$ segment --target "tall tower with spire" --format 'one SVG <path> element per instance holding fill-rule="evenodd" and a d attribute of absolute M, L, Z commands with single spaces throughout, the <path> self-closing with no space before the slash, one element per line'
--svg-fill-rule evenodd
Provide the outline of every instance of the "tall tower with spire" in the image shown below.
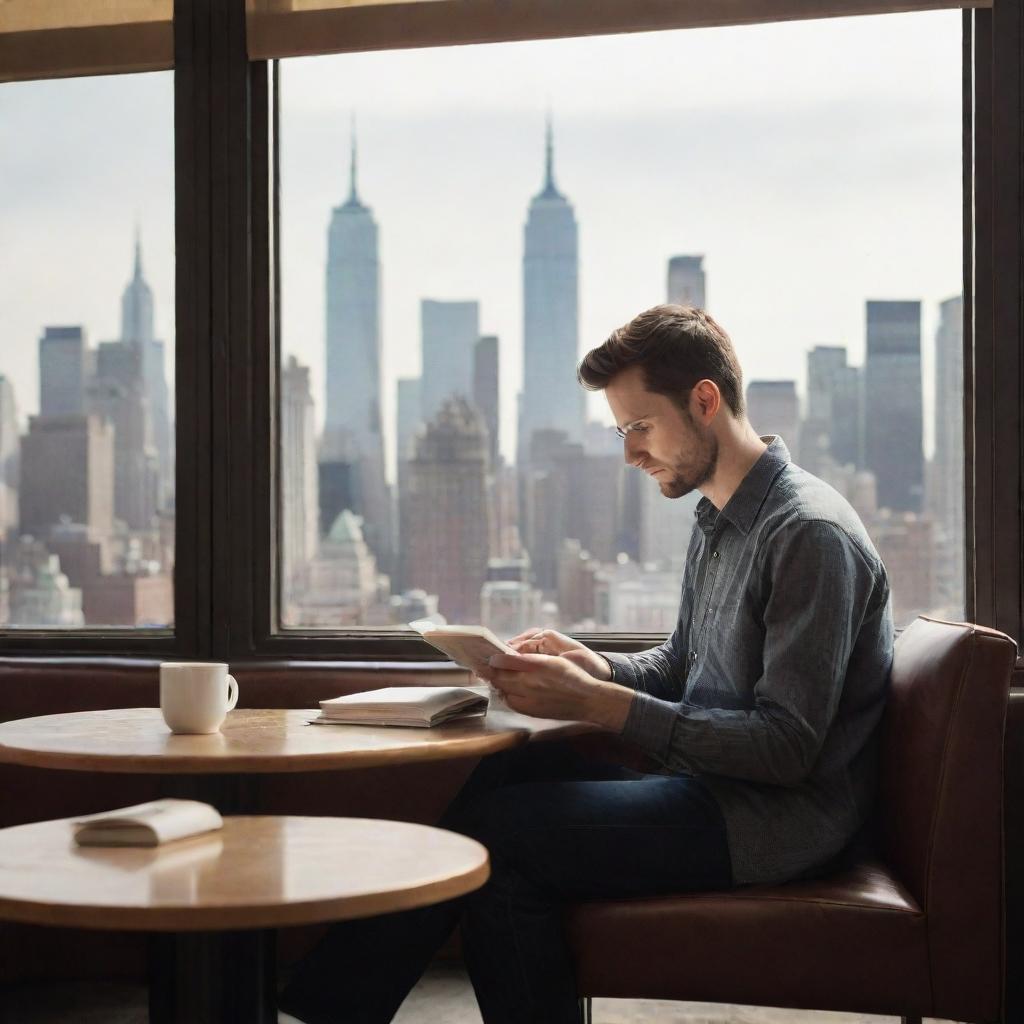
<path fill-rule="evenodd" d="M 135 234 L 133 276 L 122 294 L 121 315 L 121 340 L 146 344 L 153 341 L 154 308 L 152 291 L 143 274 L 141 241 L 140 232 L 137 226 Z"/>
<path fill-rule="evenodd" d="M 148 434 L 156 450 L 158 470 L 157 499 L 158 506 L 164 507 L 171 503 L 174 489 L 174 467 L 172 419 L 166 375 L 164 342 L 154 337 L 154 303 L 152 290 L 144 276 L 140 230 L 136 227 L 134 247 L 134 261 L 132 277 L 122 294 L 120 342 L 129 345 L 137 345 L 140 350 L 144 394 L 149 418 Z"/>
<path fill-rule="evenodd" d="M 391 564 L 391 520 L 384 466 L 381 406 L 380 268 L 378 250 L 378 228 L 370 208 L 360 200 L 357 183 L 357 149 L 353 123 L 349 172 L 349 193 L 345 202 L 334 208 L 329 225 L 326 276 L 326 362 L 325 429 L 320 452 L 321 475 L 346 480 L 345 493 L 334 498 L 364 519 L 364 535 L 385 571 Z"/>
<path fill-rule="evenodd" d="M 517 462 L 524 466 L 528 461 L 532 434 L 539 430 L 552 429 L 564 431 L 570 442 L 582 442 L 585 418 L 585 396 L 577 384 L 576 371 L 578 348 L 578 228 L 572 205 L 555 185 L 553 131 L 549 114 L 546 127 L 544 187 L 531 201 L 524 233 L 523 282 L 524 314 L 523 388 L 520 401 Z"/>

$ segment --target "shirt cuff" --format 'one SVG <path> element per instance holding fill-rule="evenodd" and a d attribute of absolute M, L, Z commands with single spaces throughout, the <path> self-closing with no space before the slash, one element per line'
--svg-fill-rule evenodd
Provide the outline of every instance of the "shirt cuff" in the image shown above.
<path fill-rule="evenodd" d="M 673 731 L 678 715 L 677 705 L 654 697 L 642 691 L 635 691 L 621 736 L 639 747 L 663 763 L 667 760 Z"/>
<path fill-rule="evenodd" d="M 618 653 L 612 653 L 598 652 L 603 659 L 609 664 L 611 675 L 611 681 L 636 689 L 638 681 L 635 669 L 630 658 L 626 655 Z"/>

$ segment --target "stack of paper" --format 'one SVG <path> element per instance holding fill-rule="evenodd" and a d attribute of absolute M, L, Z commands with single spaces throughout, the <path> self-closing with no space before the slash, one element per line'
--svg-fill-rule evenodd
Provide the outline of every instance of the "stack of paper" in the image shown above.
<path fill-rule="evenodd" d="M 315 724 L 363 724 L 397 726 L 431 727 L 454 718 L 483 714 L 487 708 L 487 698 L 474 690 L 462 687 L 388 687 L 320 701 L 321 715 L 311 721 Z"/>

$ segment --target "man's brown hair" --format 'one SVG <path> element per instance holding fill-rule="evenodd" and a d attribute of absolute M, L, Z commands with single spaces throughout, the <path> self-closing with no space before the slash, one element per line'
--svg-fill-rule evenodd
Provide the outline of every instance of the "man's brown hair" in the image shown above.
<path fill-rule="evenodd" d="M 744 410 L 741 369 L 729 335 L 704 311 L 693 306 L 659 305 L 642 312 L 628 323 L 614 331 L 603 344 L 591 350 L 579 364 L 578 377 L 581 384 L 589 390 L 603 390 L 617 374 L 633 366 L 641 366 L 645 386 L 649 392 L 666 395 L 686 410 L 686 395 L 701 379 L 709 379 L 717 385 L 724 400 L 735 416 L 741 416 Z"/>

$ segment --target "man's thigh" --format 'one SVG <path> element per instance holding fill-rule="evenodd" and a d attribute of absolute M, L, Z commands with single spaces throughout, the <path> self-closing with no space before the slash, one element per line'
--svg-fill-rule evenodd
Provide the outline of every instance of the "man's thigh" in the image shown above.
<path fill-rule="evenodd" d="M 509 867 L 554 899 L 576 900 L 633 897 L 730 887 L 731 873 L 725 825 L 715 799 L 700 780 L 684 776 L 642 775 L 631 771 L 628 778 L 589 780 L 547 780 L 507 785 L 480 796 L 464 808 L 456 827 L 481 840 L 492 853 L 496 871 Z"/>

